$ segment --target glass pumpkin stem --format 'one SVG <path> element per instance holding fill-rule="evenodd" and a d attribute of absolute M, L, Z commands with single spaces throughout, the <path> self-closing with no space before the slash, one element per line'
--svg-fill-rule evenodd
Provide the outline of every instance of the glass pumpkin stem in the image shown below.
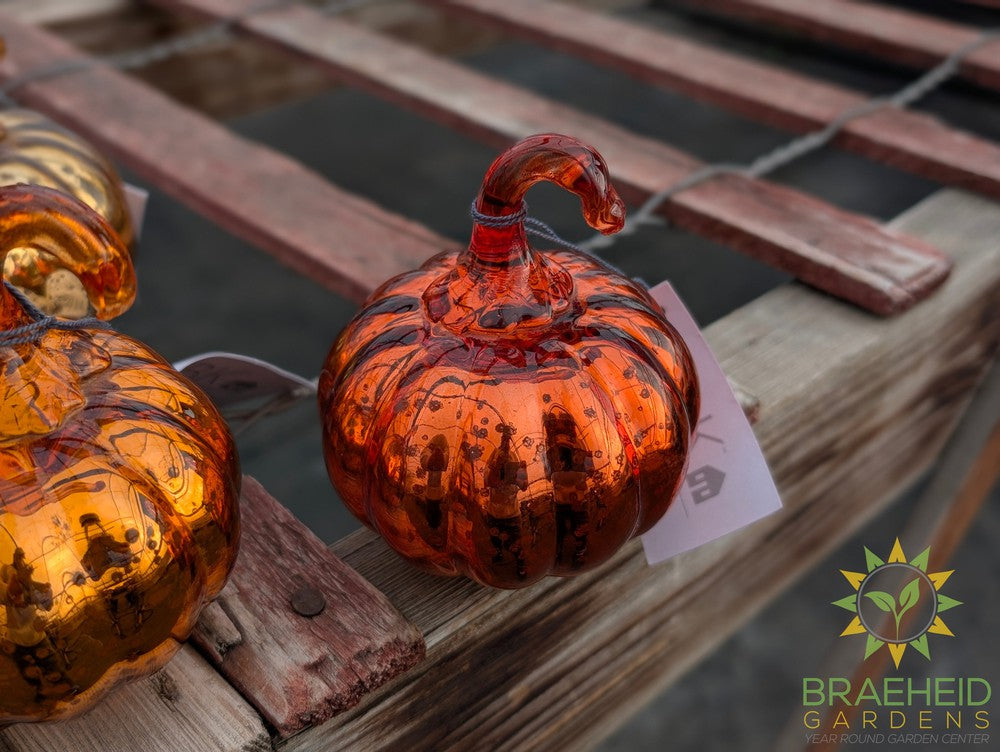
<path fill-rule="evenodd" d="M 500 155 L 488 170 L 476 203 L 476 209 L 483 214 L 496 217 L 511 216 L 521 211 L 525 194 L 531 186 L 541 181 L 552 182 L 580 196 L 584 216 L 589 225 L 607 235 L 622 229 L 625 216 L 624 204 L 612 185 L 603 158 L 593 149 L 573 138 L 557 134 L 540 134 L 526 138 Z M 474 225 L 469 251 L 476 261 L 489 266 L 506 265 L 525 260 L 530 253 L 521 221 L 505 227 L 488 226 L 478 223 Z"/>
<path fill-rule="evenodd" d="M 585 218 L 592 227 L 607 234 L 620 230 L 624 223 L 624 204 L 611 184 L 605 162 L 595 150 L 570 137 L 556 134 L 541 134 L 527 138 L 507 150 L 490 166 L 475 205 L 480 216 L 475 220 L 469 248 L 459 256 L 455 267 L 429 285 L 422 296 L 428 319 L 460 335 L 528 339 L 560 319 L 573 316 L 577 310 L 573 277 L 552 257 L 531 251 L 523 225 L 523 200 L 528 188 L 540 181 L 550 181 L 580 196 Z"/>
<path fill-rule="evenodd" d="M 0 188 L 0 269 L 9 251 L 18 248 L 33 248 L 39 251 L 39 269 L 46 274 L 62 267 L 80 278 L 97 317 L 107 320 L 122 313 L 132 305 L 136 291 L 135 274 L 129 254 L 116 234 L 100 216 L 81 202 L 58 191 L 38 186 L 17 185 Z M 0 286 L 0 328 L 12 328 L 25 322 L 26 317 L 21 307 L 5 287 Z"/>

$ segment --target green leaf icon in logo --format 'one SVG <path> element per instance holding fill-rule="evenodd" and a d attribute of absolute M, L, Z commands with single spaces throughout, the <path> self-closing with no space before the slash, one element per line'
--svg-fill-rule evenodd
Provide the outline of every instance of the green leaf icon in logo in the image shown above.
<path fill-rule="evenodd" d="M 916 605 L 919 599 L 919 577 L 915 577 L 913 580 L 903 587 L 899 597 L 899 602 L 900 608 L 898 613 L 894 613 L 897 641 L 899 638 L 899 631 L 901 619 L 905 613 Z"/>
<path fill-rule="evenodd" d="M 917 604 L 919 597 L 919 578 L 918 576 L 904 586 L 900 594 L 898 606 L 894 597 L 889 593 L 882 591 L 869 591 L 863 595 L 872 601 L 880 610 L 893 615 L 896 629 L 896 639 L 899 640 L 899 631 L 902 616 Z"/>
<path fill-rule="evenodd" d="M 883 612 L 896 614 L 896 602 L 892 595 L 886 592 L 880 591 L 869 591 L 863 595 L 874 602 Z"/>
<path fill-rule="evenodd" d="M 899 615 L 901 616 L 917 604 L 919 597 L 919 577 L 916 577 L 903 588 L 899 597 L 899 607 L 900 605 Z"/>
<path fill-rule="evenodd" d="M 901 613 L 896 610 L 896 602 L 892 595 L 883 591 L 870 591 L 864 595 L 871 600 L 883 611 L 892 614 L 894 618 L 896 629 L 896 639 L 899 640 L 899 630 Z"/>

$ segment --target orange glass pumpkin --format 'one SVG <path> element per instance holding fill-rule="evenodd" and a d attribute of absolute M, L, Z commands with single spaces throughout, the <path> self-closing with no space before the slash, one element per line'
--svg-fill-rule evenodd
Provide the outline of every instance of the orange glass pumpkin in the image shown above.
<path fill-rule="evenodd" d="M 579 195 L 588 224 L 605 233 L 617 231 L 624 223 L 624 206 L 610 183 L 603 160 L 595 151 L 571 138 L 550 134 L 530 137 L 505 152 L 491 165 L 476 203 L 478 215 L 468 251 L 438 255 L 413 272 L 393 278 L 377 290 L 335 343 L 318 382 L 327 467 L 332 481 L 351 511 L 412 563 L 439 574 L 465 574 L 491 587 L 522 587 L 548 574 L 571 575 L 600 565 L 632 537 L 649 529 L 666 511 L 681 483 L 699 404 L 697 377 L 688 349 L 646 290 L 594 257 L 573 250 L 535 251 L 528 245 L 523 224 L 523 195 L 536 181 L 549 180 Z"/>
<path fill-rule="evenodd" d="M 127 247 L 132 245 L 134 233 L 121 179 L 112 164 L 80 137 L 39 113 L 28 108 L 0 109 L 0 185 L 31 184 L 57 189 L 80 200 L 107 220 Z M 87 295 L 79 281 L 66 270 L 59 269 L 49 274 L 42 274 L 37 250 L 30 248 L 11 248 L 3 265 L 5 278 L 26 293 L 33 303 L 47 313 L 76 318 L 87 315 Z"/>
<path fill-rule="evenodd" d="M 234 443 L 221 417 L 201 392 L 143 344 L 91 322 L 51 322 L 26 308 L 6 286 L 0 286 L 0 633 L 0 723 L 69 717 L 89 708 L 119 682 L 146 675 L 162 667 L 189 634 L 203 605 L 223 588 L 237 552 L 239 470 Z M 85 205 L 55 190 L 33 186 L 0 187 L 0 261 L 8 248 L 36 248 L 44 272 L 64 267 L 80 278 L 99 317 L 107 319 L 129 308 L 135 293 L 135 277 L 127 252 L 108 225 Z"/>

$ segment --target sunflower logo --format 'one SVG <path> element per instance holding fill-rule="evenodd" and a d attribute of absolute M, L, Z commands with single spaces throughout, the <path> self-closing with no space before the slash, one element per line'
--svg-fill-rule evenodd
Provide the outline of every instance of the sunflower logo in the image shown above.
<path fill-rule="evenodd" d="M 865 546 L 866 572 L 840 571 L 856 592 L 832 603 L 856 615 L 840 635 L 867 634 L 865 659 L 886 645 L 897 669 L 908 645 L 930 660 L 928 634 L 955 636 L 941 618 L 942 613 L 962 603 L 939 592 L 954 570 L 927 574 L 930 547 L 908 561 L 897 538 L 886 562 Z"/>

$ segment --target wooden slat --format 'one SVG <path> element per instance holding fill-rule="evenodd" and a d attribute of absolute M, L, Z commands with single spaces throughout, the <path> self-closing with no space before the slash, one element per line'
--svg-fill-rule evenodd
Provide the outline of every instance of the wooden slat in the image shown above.
<path fill-rule="evenodd" d="M 380 35 L 298 5 L 251 16 L 240 23 L 243 30 L 305 58 L 333 74 L 500 147 L 532 133 L 551 130 L 570 133 L 601 149 L 622 192 L 638 200 L 684 177 L 701 166 L 697 160 L 656 141 Z M 763 181 L 732 176 L 714 180 L 682 193 L 665 205 L 664 213 L 679 225 L 731 245 L 824 289 L 883 314 L 904 310 L 939 284 L 947 274 L 949 262 L 927 245 L 913 239 L 884 231 L 878 224 L 783 187 Z M 212 18 L 228 17 L 250 6 L 253 0 L 154 0 L 159 6 L 190 10 Z"/>
<path fill-rule="evenodd" d="M 222 673 L 283 737 L 322 722 L 357 703 L 362 696 L 415 665 L 424 655 L 423 636 L 373 587 L 329 551 L 325 545 L 254 480 L 245 477 L 242 496 L 243 529 L 240 556 L 230 580 L 209 620 L 203 620 L 193 638 Z M 316 607 L 299 613 L 294 606 L 299 598 L 314 602 Z"/>
<path fill-rule="evenodd" d="M 75 22 L 124 10 L 133 4 L 128 0 L 6 0 L 3 9 L 24 22 L 39 24 L 54 24 Z"/>
<path fill-rule="evenodd" d="M 867 101 L 865 95 L 775 66 L 734 55 L 667 32 L 653 30 L 606 15 L 583 10 L 565 3 L 530 0 L 423 0 L 429 4 L 445 8 L 585 58 L 623 70 L 630 75 L 777 126 L 803 132 L 826 126 L 842 113 Z M 870 157 L 929 178 L 1000 197 L 1000 145 L 952 127 L 932 116 L 890 107 L 878 113 L 849 123 L 836 142 Z"/>
<path fill-rule="evenodd" d="M 931 67 L 962 46 L 975 40 L 980 34 L 975 28 L 894 7 L 873 3 L 844 0 L 712 0 L 670 0 L 675 3 L 698 11 L 728 17 L 735 17 L 754 23 L 770 24 L 820 42 L 833 44 L 905 65 L 922 68 Z M 961 66 L 961 75 L 983 86 L 1000 90 L 1000 43 L 994 43 L 973 53 Z"/>
<path fill-rule="evenodd" d="M 303 100 L 334 89 L 338 86 L 321 72 L 276 50 L 247 39 L 222 39 L 133 69 L 128 72 L 178 101 L 217 120 L 229 120 L 285 103 Z M 139 49 L 170 36 L 190 31 L 197 22 L 169 14 L 137 0 L 92 0 L 95 6 L 104 3 L 120 5 L 121 10 L 113 15 L 85 15 L 88 0 L 8 0 L 0 6 L 22 21 L 38 23 L 40 19 L 58 22 L 57 33 L 61 39 L 93 54 Z M 349 14 L 354 19 L 453 56 L 484 50 L 498 41 L 500 33 L 490 28 L 453 17 L 444 18 L 438 10 L 398 0 L 383 0 L 354 7 Z"/>
<path fill-rule="evenodd" d="M 91 713 L 75 720 L 34 725 L 22 724 L 0 731 L 0 749 L 4 752 L 127 752 L 135 749 L 144 752 L 271 752 L 272 746 L 270 736 L 256 713 L 190 646 L 185 646 L 163 670 L 146 680 L 126 686 L 103 701 Z"/>
<path fill-rule="evenodd" d="M 335 546 L 335 551 L 387 595 L 426 634 L 428 658 L 391 687 L 373 694 L 337 721 L 289 740 L 284 750 L 462 749 L 531 750 L 588 748 L 724 639 L 795 578 L 882 509 L 889 500 L 914 481 L 933 460 L 1000 342 L 1000 317 L 995 309 L 1000 287 L 1000 207 L 972 195 L 945 191 L 908 214 L 897 226 L 930 239 L 956 256 L 956 272 L 937 295 L 901 317 L 876 322 L 847 306 L 793 284 L 774 290 L 709 327 L 706 334 L 727 373 L 759 397 L 764 407 L 755 429 L 784 498 L 785 510 L 738 533 L 652 568 L 645 565 L 639 545 L 630 545 L 604 568 L 569 580 L 549 579 L 520 592 L 489 591 L 464 581 L 435 578 L 410 569 L 370 533 L 361 532 Z"/>
<path fill-rule="evenodd" d="M 17 91 L 18 98 L 87 137 L 98 147 L 180 201 L 319 282 L 347 296 L 360 300 L 387 277 L 412 268 L 434 253 L 455 245 L 427 229 L 336 187 L 296 161 L 237 136 L 225 128 L 177 104 L 142 83 L 102 66 L 29 84 Z M 0 67 L 1 80 L 59 61 L 79 57 L 79 52 L 45 31 L 19 22 L 0 11 L 0 26 L 8 51 Z"/>

